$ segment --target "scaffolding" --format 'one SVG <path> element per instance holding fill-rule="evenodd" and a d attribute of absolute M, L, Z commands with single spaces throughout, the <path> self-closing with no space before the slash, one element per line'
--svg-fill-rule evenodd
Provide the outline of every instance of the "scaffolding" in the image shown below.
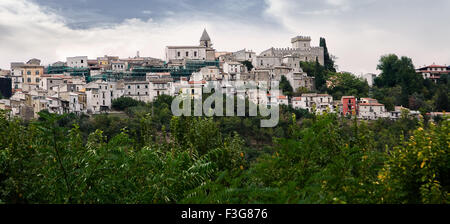
<path fill-rule="evenodd" d="M 187 77 L 191 76 L 195 72 L 199 72 L 201 68 L 210 66 L 214 66 L 219 68 L 219 61 L 209 61 L 187 60 L 184 66 L 176 67 L 167 67 L 167 64 L 163 67 L 155 67 L 151 66 L 145 67 L 135 67 L 129 72 L 115 72 L 110 70 L 102 72 L 101 74 L 91 76 L 89 68 L 74 68 L 66 66 L 47 66 L 47 74 L 63 74 L 67 73 L 71 76 L 80 76 L 85 77 L 86 82 L 97 81 L 95 80 L 112 81 L 117 81 L 121 79 L 142 79 L 146 77 L 147 73 L 170 73 L 172 77 L 176 80 L 178 80 L 182 77 Z"/>
<path fill-rule="evenodd" d="M 84 77 L 87 82 L 90 77 L 90 69 L 88 68 L 74 68 L 66 66 L 48 66 L 47 69 L 47 74 L 70 74 L 68 75 L 73 76 Z"/>

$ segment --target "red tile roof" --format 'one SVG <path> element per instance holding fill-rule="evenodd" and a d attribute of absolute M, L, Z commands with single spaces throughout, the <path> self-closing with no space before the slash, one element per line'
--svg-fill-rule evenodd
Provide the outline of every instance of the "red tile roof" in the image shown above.
<path fill-rule="evenodd" d="M 431 65 L 427 66 L 427 67 L 438 68 L 445 68 L 448 66 L 436 65 L 435 64 Z"/>
<path fill-rule="evenodd" d="M 359 106 L 384 106 L 384 104 L 376 103 L 360 103 Z"/>
<path fill-rule="evenodd" d="M 207 82 L 203 80 L 204 81 L 189 81 L 189 84 L 204 84 Z"/>

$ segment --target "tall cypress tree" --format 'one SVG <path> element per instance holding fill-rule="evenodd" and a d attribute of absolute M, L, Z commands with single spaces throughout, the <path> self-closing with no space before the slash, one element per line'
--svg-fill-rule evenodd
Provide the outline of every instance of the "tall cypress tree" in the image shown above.
<path fill-rule="evenodd" d="M 325 68 L 329 71 L 336 72 L 336 69 L 334 67 L 334 62 L 331 58 L 328 51 L 325 38 L 320 37 L 320 47 L 323 47 L 324 49 L 324 64 Z"/>

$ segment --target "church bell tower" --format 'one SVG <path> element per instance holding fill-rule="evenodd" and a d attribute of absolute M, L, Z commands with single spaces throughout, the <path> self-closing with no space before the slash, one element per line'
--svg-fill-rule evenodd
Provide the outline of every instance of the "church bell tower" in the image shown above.
<path fill-rule="evenodd" d="M 205 28 L 200 39 L 200 46 L 209 48 L 212 47 L 211 39 L 210 38 Z"/>

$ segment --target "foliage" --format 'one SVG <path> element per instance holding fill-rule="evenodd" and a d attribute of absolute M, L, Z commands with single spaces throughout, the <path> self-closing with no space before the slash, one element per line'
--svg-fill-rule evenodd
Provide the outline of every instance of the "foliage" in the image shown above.
<path fill-rule="evenodd" d="M 334 61 L 333 60 L 328 51 L 325 38 L 320 37 L 320 44 L 319 46 L 324 48 L 324 65 L 326 69 L 327 70 L 332 72 L 336 72 L 335 65 Z"/>
<path fill-rule="evenodd" d="M 246 66 L 247 70 L 247 71 L 251 71 L 253 68 L 253 64 L 251 63 L 252 62 L 247 60 L 242 62 L 241 63 Z"/>
<path fill-rule="evenodd" d="M 449 146 L 450 142 L 449 127 L 449 120 L 445 119 L 442 125 L 437 126 L 431 123 L 429 130 L 424 129 L 423 124 L 419 127 L 409 139 L 403 141 L 390 152 L 383 168 L 379 173 L 377 183 L 382 186 L 380 189 L 382 202 L 387 203 L 448 203 L 450 196 L 449 192 L 450 164 L 450 153 Z"/>
<path fill-rule="evenodd" d="M 330 72 L 331 71 L 327 71 L 325 67 L 323 66 L 316 60 L 316 62 L 300 62 L 300 67 L 301 65 L 302 70 L 308 74 L 308 76 L 311 76 L 315 78 L 315 87 L 317 91 L 321 92 L 325 92 L 326 88 L 326 81 Z"/>
<path fill-rule="evenodd" d="M 341 99 L 342 96 L 354 96 L 358 98 L 365 97 L 369 96 L 369 87 L 366 81 L 361 78 L 357 78 L 357 77 L 350 73 L 336 73 L 328 78 L 329 82 L 328 91 L 333 97 L 335 99 Z"/>
<path fill-rule="evenodd" d="M 140 101 L 134 100 L 133 98 L 127 97 L 119 97 L 121 98 L 114 99 L 112 102 L 112 108 L 118 110 L 122 111 L 128 108 L 133 107 L 140 105 L 142 105 L 142 102 Z"/>
<path fill-rule="evenodd" d="M 315 114 L 285 106 L 281 106 L 279 126 L 272 128 L 259 128 L 260 117 L 173 117 L 170 112 L 171 97 L 162 96 L 152 103 L 127 108 L 130 113 L 118 116 L 114 114 L 104 114 L 90 117 L 71 114 L 59 115 L 41 112 L 39 119 L 27 122 L 7 116 L 6 111 L 0 111 L 0 202 L 5 203 L 157 203 L 448 203 L 449 181 L 449 117 L 442 117 L 437 124 L 409 117 L 406 113 L 396 121 L 384 119 L 369 122 L 341 117 L 334 113 Z"/>
<path fill-rule="evenodd" d="M 293 93 L 293 88 L 290 83 L 284 75 L 282 75 L 281 78 L 279 85 L 279 86 L 282 91 L 282 93 L 290 98 L 292 97 Z"/>

